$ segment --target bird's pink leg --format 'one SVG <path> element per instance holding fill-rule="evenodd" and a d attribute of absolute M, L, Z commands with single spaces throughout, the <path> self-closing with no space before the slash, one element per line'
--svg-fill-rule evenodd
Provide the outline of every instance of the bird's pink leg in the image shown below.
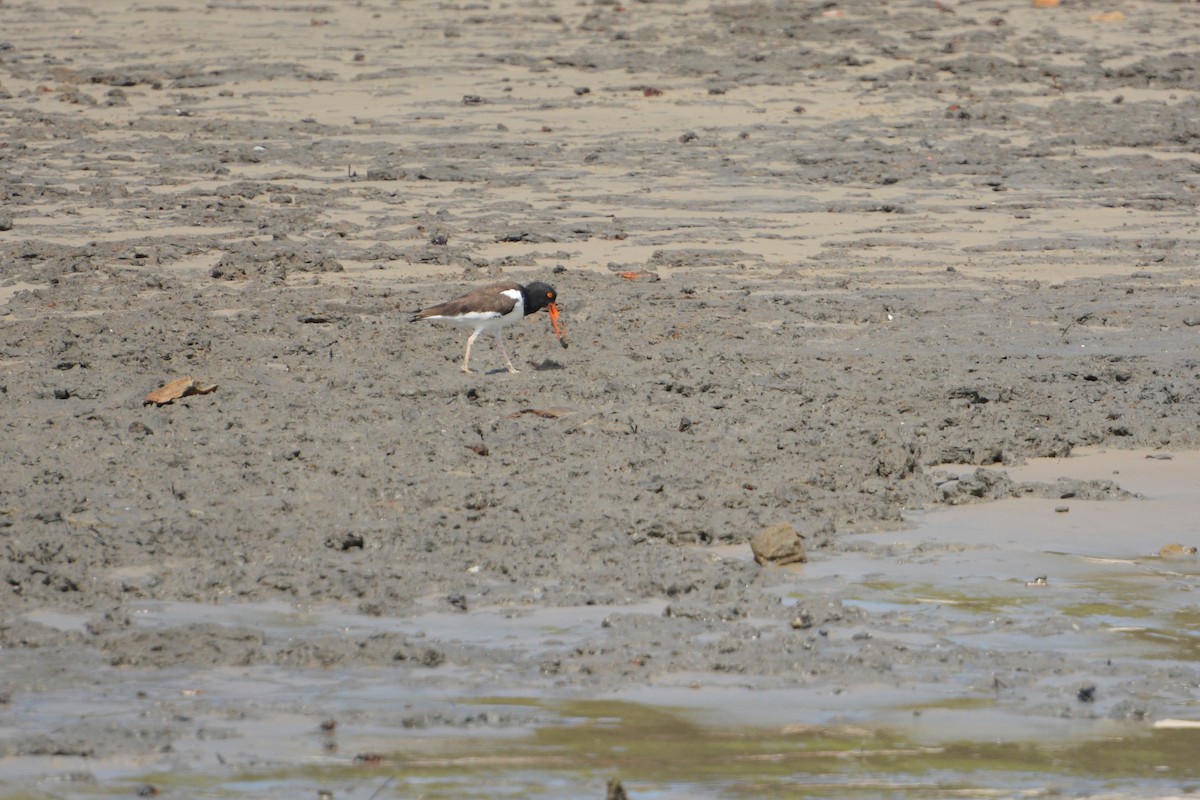
<path fill-rule="evenodd" d="M 508 371 L 512 373 L 520 372 L 513 364 L 506 350 L 501 329 L 496 331 L 497 343 L 507 365 Z"/>
<path fill-rule="evenodd" d="M 464 373 L 471 373 L 469 366 L 470 355 L 472 346 L 480 331 L 476 330 L 468 337 L 463 363 L 461 368 Z"/>

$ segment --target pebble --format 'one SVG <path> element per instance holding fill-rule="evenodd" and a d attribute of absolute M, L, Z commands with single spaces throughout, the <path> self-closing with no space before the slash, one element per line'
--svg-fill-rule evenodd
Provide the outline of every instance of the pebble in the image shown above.
<path fill-rule="evenodd" d="M 1179 560 L 1192 559 L 1197 558 L 1198 548 L 1194 546 L 1187 546 L 1177 543 L 1172 543 L 1163 546 L 1159 551 L 1160 558 L 1167 560 Z"/>
<path fill-rule="evenodd" d="M 806 610 L 802 610 L 791 622 L 791 628 L 799 630 L 805 630 L 811 628 L 813 623 L 810 612 Z"/>
<path fill-rule="evenodd" d="M 153 435 L 154 431 L 150 427 L 139 421 L 134 421 L 129 424 L 128 428 L 128 432 L 141 437 Z"/>

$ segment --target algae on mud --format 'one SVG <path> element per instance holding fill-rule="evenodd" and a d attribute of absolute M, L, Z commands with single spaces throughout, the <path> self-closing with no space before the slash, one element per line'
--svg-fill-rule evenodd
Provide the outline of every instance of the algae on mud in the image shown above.
<path fill-rule="evenodd" d="M 1172 786 L 1200 785 L 1200 768 L 1193 757 L 1200 740 L 1200 731 L 1117 732 L 1065 740 L 920 742 L 898 732 L 854 726 L 805 726 L 768 730 L 752 728 L 707 728 L 690 721 L 679 711 L 614 701 L 549 702 L 530 698 L 479 698 L 472 704 L 482 709 L 495 700 L 504 705 L 525 704 L 553 710 L 559 721 L 513 739 L 457 737 L 409 742 L 403 751 L 382 754 L 368 766 L 329 763 L 290 770 L 249 770 L 219 781 L 183 783 L 205 797 L 237 798 L 272 788 L 338 787 L 338 794 L 376 791 L 380 797 L 405 796 L 417 790 L 425 797 L 494 797 L 498 787 L 524 797 L 597 796 L 607 777 L 620 776 L 632 796 L 716 798 L 734 796 L 783 797 L 877 797 L 881 791 L 892 797 L 991 795 L 997 792 L 1052 792 L 1061 780 L 1138 797 Z M 137 775 L 135 782 L 173 788 L 178 780 L 167 773 Z"/>

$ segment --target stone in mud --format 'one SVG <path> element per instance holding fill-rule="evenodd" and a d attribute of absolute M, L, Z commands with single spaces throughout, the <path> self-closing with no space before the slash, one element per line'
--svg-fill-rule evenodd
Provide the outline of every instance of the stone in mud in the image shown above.
<path fill-rule="evenodd" d="M 1161 559 L 1174 561 L 1183 560 L 1191 560 L 1197 558 L 1198 548 L 1194 546 L 1187 546 L 1177 543 L 1173 543 L 1162 546 L 1159 551 L 1159 555 Z"/>
<path fill-rule="evenodd" d="M 942 496 L 942 502 L 948 505 L 958 505 L 1001 498 L 1012 494 L 1012 482 L 1006 472 L 979 468 L 971 476 L 959 476 L 956 480 L 947 482 L 939 486 Z"/>
<path fill-rule="evenodd" d="M 392 181 L 401 180 L 406 177 L 406 172 L 389 166 L 368 167 L 367 174 L 367 181 Z"/>
<path fill-rule="evenodd" d="M 750 544 L 756 563 L 763 565 L 770 563 L 781 565 L 807 561 L 807 556 L 803 543 L 803 536 L 786 522 L 766 527 L 752 538 Z"/>

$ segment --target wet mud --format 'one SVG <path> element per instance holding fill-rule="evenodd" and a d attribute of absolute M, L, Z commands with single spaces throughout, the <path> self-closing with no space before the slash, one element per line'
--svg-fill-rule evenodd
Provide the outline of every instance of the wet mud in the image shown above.
<path fill-rule="evenodd" d="M 987 689 L 1006 716 L 1035 726 L 1080 717 L 1138 730 L 1193 713 L 1196 701 L 1194 569 L 1172 568 L 1171 620 L 1157 618 L 1160 586 L 1119 591 L 1092 581 L 1035 537 L 1013 544 L 1003 597 L 953 572 L 962 539 L 908 545 L 885 539 L 948 509 L 1041 508 L 1038 526 L 1155 502 L 1157 484 L 1124 472 L 1082 476 L 1069 457 L 1088 447 L 1182 460 L 1200 445 L 1197 185 L 1200 181 L 1200 20 L 1186 3 L 1139 3 L 1115 13 L 1090 3 L 813 3 L 601 2 L 132 5 L 107 1 L 88 4 L 0 3 L 0 458 L 0 757 L 15 776 L 64 769 L 35 759 L 127 759 L 148 764 L 207 740 L 159 695 L 138 698 L 137 681 L 179 692 L 205 675 L 386 673 L 387 683 L 440 694 L 428 714 L 440 726 L 524 730 L 548 720 L 540 714 L 455 710 L 447 696 L 614 697 L 715 685 L 820 696 L 804 723 L 882 722 L 896 697 L 854 696 L 853 686 L 922 687 L 919 704 Z M 472 352 L 478 375 L 459 372 L 465 332 L 407 321 L 414 311 L 497 279 L 554 283 L 572 347 L 560 350 L 544 314 L 525 319 L 506 335 L 516 375 L 484 336 Z M 1158 525 L 1134 513 L 1137 529 L 1101 554 L 1069 547 L 1096 528 L 1065 534 L 1054 551 L 1134 561 L 1169 543 L 1198 544 L 1194 524 Z M 777 524 L 802 534 L 807 565 L 756 565 L 750 539 Z M 1107 659 L 1129 601 L 1156 617 L 1138 657 Z M 1070 614 L 1053 602 L 1025 619 L 1030 596 L 1066 581 L 1081 592 Z M 184 376 L 210 391 L 146 405 L 147 393 Z M 1012 647 L 960 632 L 1000 624 L 1023 632 Z M 123 708 L 114 718 L 72 712 L 83 697 Z M 1047 457 L 1065 466 L 1027 479 L 1017 468 Z M 317 702 L 290 709 L 308 730 L 324 712 Z M 926 575 L 889 564 L 930 561 Z M 419 727 L 388 717 L 381 730 Z"/>

